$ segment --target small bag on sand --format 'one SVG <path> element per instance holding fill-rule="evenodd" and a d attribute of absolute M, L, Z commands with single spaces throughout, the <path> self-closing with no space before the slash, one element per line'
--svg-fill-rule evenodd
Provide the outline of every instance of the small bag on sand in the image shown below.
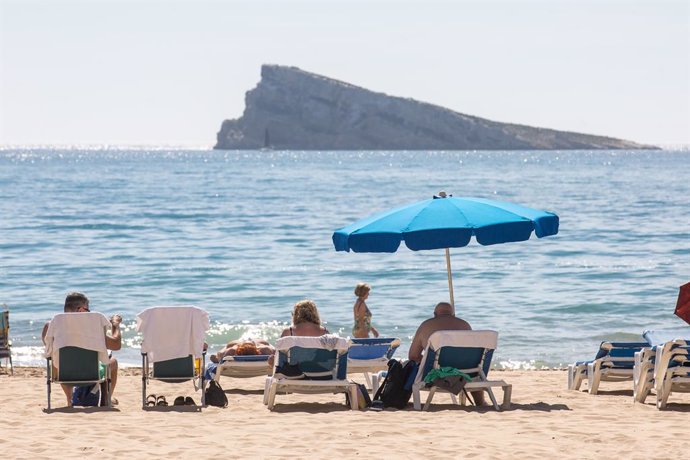
<path fill-rule="evenodd" d="M 211 380 L 205 392 L 205 404 L 224 408 L 228 406 L 228 400 L 226 395 L 220 385 L 215 380 Z"/>
<path fill-rule="evenodd" d="M 370 407 L 372 402 L 371 398 L 365 385 L 363 384 L 359 384 L 352 382 L 353 384 L 357 385 L 358 398 L 357 401 L 359 410 L 364 410 Z M 350 406 L 350 397 L 349 392 L 346 395 L 346 404 Z"/>

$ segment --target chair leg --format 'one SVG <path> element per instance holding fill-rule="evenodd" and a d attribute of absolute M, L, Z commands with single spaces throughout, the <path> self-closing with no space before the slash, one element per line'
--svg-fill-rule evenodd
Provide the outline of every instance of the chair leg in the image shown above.
<path fill-rule="evenodd" d="M 142 408 L 146 409 L 147 405 L 147 396 L 146 394 L 147 390 L 148 368 L 147 354 L 142 354 Z"/>
<path fill-rule="evenodd" d="M 373 388 L 372 379 L 369 372 L 363 372 L 364 375 L 367 387 L 371 389 Z"/>
<path fill-rule="evenodd" d="M 359 408 L 357 384 L 351 384 L 348 388 L 348 389 L 350 396 L 350 405 L 352 410 L 356 410 Z"/>
<path fill-rule="evenodd" d="M 487 387 L 486 390 L 489 395 L 490 398 L 494 407 L 497 411 L 500 411 L 500 409 L 494 394 L 491 388 L 492 387 Z"/>
<path fill-rule="evenodd" d="M 667 375 L 662 378 L 664 378 L 664 382 L 662 383 L 660 391 L 658 391 L 656 396 L 657 398 L 657 409 L 666 409 L 668 399 L 672 391 L 672 384 L 671 380 L 672 376 L 671 375 Z"/>
<path fill-rule="evenodd" d="M 263 398 L 263 403 L 264 405 L 268 405 L 268 399 L 271 383 L 272 385 L 272 377 L 266 377 L 265 382 Z"/>
<path fill-rule="evenodd" d="M 601 378 L 599 366 L 595 363 L 590 363 L 588 366 L 587 376 L 588 378 L 588 392 L 593 395 L 597 394 Z"/>
<path fill-rule="evenodd" d="M 269 410 L 272 410 L 274 406 L 275 402 L 275 398 L 277 393 L 277 384 L 272 382 L 269 388 L 267 406 Z"/>
<path fill-rule="evenodd" d="M 432 386 L 429 392 L 429 394 L 426 401 L 423 409 L 424 411 L 428 410 L 429 407 L 434 395 L 436 388 L 435 386 Z"/>
<path fill-rule="evenodd" d="M 46 382 L 47 386 L 47 406 L 48 410 L 51 410 L 51 364 L 49 359 L 47 362 L 47 378 Z"/>
<path fill-rule="evenodd" d="M 451 399 L 453 404 L 457 405 L 459 403 L 455 394 L 451 394 Z M 465 406 L 465 402 L 464 393 L 461 392 L 461 404 Z"/>
<path fill-rule="evenodd" d="M 415 410 L 421 410 L 421 403 L 420 386 L 416 385 L 413 385 L 413 405 Z"/>
<path fill-rule="evenodd" d="M 502 387 L 503 389 L 503 401 L 501 407 L 504 411 L 510 409 L 511 404 L 512 390 L 512 384 L 507 384 Z"/>
<path fill-rule="evenodd" d="M 378 373 L 375 373 L 371 375 L 371 382 L 372 396 L 375 395 L 378 390 L 379 386 L 379 377 Z"/>

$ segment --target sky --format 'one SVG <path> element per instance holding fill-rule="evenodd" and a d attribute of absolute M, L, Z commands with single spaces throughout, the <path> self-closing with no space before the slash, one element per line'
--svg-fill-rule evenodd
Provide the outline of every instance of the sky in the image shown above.
<path fill-rule="evenodd" d="M 214 0 L 71 0 L 0 0 L 0 145 L 104 145 L 213 146 L 223 120 L 242 116 L 245 93 L 258 85 L 262 63 L 289 65 L 394 96 L 411 98 L 491 120 L 615 137 L 643 143 L 670 146 L 690 143 L 690 2 L 686 0 L 415 0 Z"/>

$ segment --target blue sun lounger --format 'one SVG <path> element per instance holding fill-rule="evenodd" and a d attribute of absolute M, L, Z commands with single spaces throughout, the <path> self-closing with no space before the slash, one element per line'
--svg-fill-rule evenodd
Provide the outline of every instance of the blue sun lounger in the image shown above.
<path fill-rule="evenodd" d="M 220 382 L 221 376 L 236 378 L 248 378 L 268 375 L 271 369 L 268 363 L 269 355 L 237 355 L 233 356 L 225 356 L 215 371 L 214 380 Z"/>
<path fill-rule="evenodd" d="M 363 373 L 368 387 L 376 394 L 379 384 L 379 372 L 388 370 L 387 362 L 393 357 L 395 352 L 400 345 L 400 339 L 396 338 L 380 338 L 354 338 L 350 339 L 350 347 L 348 353 L 348 374 Z"/>
<path fill-rule="evenodd" d="M 646 342 L 610 342 L 604 341 L 600 345 L 594 360 L 577 362 L 568 366 L 568 390 L 578 390 L 585 378 L 588 382 L 588 390 L 590 394 L 597 394 L 599 386 L 602 381 L 618 382 L 622 381 L 633 380 L 634 364 L 634 354 L 649 346 Z"/>

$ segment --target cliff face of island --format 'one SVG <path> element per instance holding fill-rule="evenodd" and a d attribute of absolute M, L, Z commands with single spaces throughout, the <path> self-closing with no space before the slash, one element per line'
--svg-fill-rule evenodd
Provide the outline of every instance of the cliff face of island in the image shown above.
<path fill-rule="evenodd" d="M 261 80 L 257 86 L 246 93 L 246 108 L 241 118 L 223 121 L 214 149 L 258 149 L 263 147 L 300 150 L 517 150 L 540 149 L 634 149 L 655 148 L 620 139 L 497 122 L 452 111 L 436 105 L 374 92 L 339 81 L 290 67 L 271 65 L 263 65 L 261 71 Z"/>

